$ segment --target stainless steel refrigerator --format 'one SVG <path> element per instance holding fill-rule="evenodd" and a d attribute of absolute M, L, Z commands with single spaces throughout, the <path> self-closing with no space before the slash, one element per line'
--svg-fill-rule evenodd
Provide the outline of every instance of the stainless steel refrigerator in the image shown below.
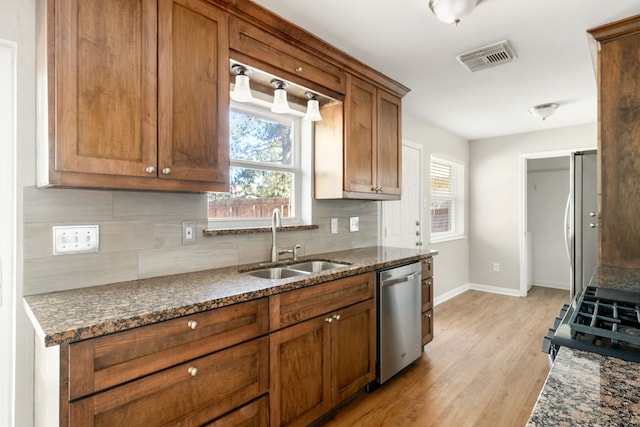
<path fill-rule="evenodd" d="M 565 213 L 565 242 L 571 268 L 570 279 L 571 298 L 578 293 L 587 286 L 598 264 L 598 235 L 597 226 L 598 222 L 597 201 L 597 151 L 591 151 L 575 152 L 571 154 L 570 173 L 571 185 Z"/>

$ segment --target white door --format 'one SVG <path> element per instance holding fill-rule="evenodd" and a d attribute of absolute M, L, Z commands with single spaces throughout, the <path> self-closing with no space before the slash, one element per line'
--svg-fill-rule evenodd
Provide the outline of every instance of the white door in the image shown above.
<path fill-rule="evenodd" d="M 388 201 L 382 202 L 382 244 L 385 246 L 411 248 L 419 248 L 422 244 L 422 174 L 422 146 L 404 139 L 402 149 L 402 192 L 400 201 Z"/>
<path fill-rule="evenodd" d="M 15 323 L 13 312 L 13 306 L 15 302 L 13 268 L 15 219 L 14 182 L 15 114 L 15 68 L 16 48 L 15 44 L 0 39 L 0 201 L 0 263 L 0 426 L 14 426 L 13 392 L 14 388 L 13 372 L 14 366 L 14 355 L 13 331 Z"/>

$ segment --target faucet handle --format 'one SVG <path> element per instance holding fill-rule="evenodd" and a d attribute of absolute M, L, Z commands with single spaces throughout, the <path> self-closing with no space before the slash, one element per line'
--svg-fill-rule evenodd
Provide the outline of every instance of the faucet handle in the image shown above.
<path fill-rule="evenodd" d="M 300 244 L 296 244 L 293 249 L 293 259 L 297 261 L 298 251 L 301 247 L 301 245 Z"/>

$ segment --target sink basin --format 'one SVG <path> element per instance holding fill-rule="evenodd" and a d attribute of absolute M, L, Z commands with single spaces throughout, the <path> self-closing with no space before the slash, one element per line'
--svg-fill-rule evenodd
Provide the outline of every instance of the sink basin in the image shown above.
<path fill-rule="evenodd" d="M 313 273 L 347 266 L 347 264 L 343 264 L 325 261 L 310 261 L 286 266 L 288 269 L 307 272 L 308 273 Z"/>
<path fill-rule="evenodd" d="M 286 278 L 308 274 L 308 272 L 289 269 L 290 268 L 275 267 L 271 268 L 268 268 L 249 272 L 247 273 L 256 277 L 268 279 L 279 279 Z"/>

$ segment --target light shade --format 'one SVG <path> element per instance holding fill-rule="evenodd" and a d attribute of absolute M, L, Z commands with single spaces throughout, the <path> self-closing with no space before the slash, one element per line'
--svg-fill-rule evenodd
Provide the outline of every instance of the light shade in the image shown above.
<path fill-rule="evenodd" d="M 558 108 L 560 104 L 554 103 L 545 103 L 547 104 L 542 104 L 534 106 L 529 109 L 529 112 L 535 117 L 545 120 L 553 114 Z"/>
<path fill-rule="evenodd" d="M 319 109 L 319 102 L 316 94 L 310 92 L 306 92 L 306 96 L 308 100 L 307 103 L 307 109 L 306 114 L 304 118 L 311 121 L 318 121 L 322 120 L 322 118 Z"/>
<path fill-rule="evenodd" d="M 469 15 L 475 8 L 479 0 L 429 0 L 429 7 L 436 17 L 443 22 L 457 25 L 461 20 L 463 18 Z"/>
<path fill-rule="evenodd" d="M 250 88 L 249 81 L 249 77 L 246 75 L 251 72 L 249 69 L 243 66 L 235 63 L 232 67 L 232 71 L 236 74 L 234 89 L 230 95 L 232 99 L 238 102 L 249 102 L 253 99 Z"/>
<path fill-rule="evenodd" d="M 274 98 L 272 107 L 270 111 L 277 113 L 288 113 L 290 110 L 287 99 L 287 93 L 285 89 L 289 84 L 285 82 L 280 80 L 272 80 L 271 83 L 272 87 L 274 87 Z"/>

